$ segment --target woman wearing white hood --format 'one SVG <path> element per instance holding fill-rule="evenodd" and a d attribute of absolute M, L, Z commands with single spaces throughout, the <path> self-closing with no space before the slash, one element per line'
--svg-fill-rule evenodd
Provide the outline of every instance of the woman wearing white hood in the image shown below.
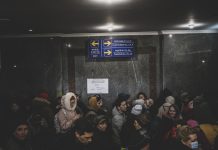
<path fill-rule="evenodd" d="M 62 96 L 61 103 L 62 107 L 59 112 L 55 115 L 55 123 L 56 133 L 65 133 L 71 129 L 74 125 L 74 122 L 81 116 L 75 111 L 77 104 L 77 99 L 75 94 L 71 92 L 68 92 L 66 95 Z"/>

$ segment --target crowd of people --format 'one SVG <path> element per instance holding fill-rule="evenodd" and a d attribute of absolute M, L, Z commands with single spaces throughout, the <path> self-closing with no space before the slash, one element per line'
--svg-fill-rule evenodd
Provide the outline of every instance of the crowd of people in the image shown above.
<path fill-rule="evenodd" d="M 209 106 L 203 95 L 194 97 L 184 91 L 179 97 L 175 98 L 170 91 L 164 90 L 158 99 L 154 100 L 141 91 L 135 96 L 124 93 L 119 93 L 110 111 L 104 104 L 104 99 L 98 94 L 90 96 L 87 101 L 82 99 L 79 95 L 72 92 L 67 93 L 53 101 L 49 99 L 48 93 L 44 92 L 39 94 L 31 100 L 23 98 L 19 99 L 15 98 L 11 99 L 9 106 L 5 108 L 7 115 L 3 118 L 4 122 L 1 126 L 2 132 L 1 137 L 0 150 L 102 150 L 100 149 L 109 150 L 189 150 L 193 149 L 198 150 L 218 150 L 218 126 L 216 119 L 211 111 Z"/>

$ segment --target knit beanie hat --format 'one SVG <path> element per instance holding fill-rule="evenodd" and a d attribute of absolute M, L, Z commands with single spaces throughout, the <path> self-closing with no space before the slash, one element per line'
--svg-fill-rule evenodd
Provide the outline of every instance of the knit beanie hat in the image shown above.
<path fill-rule="evenodd" d="M 172 96 L 167 96 L 165 99 L 165 101 L 166 103 L 175 104 L 175 98 Z"/>
<path fill-rule="evenodd" d="M 133 101 L 133 105 L 137 105 L 138 104 L 143 106 L 145 101 L 142 99 L 137 99 Z"/>
<path fill-rule="evenodd" d="M 108 122 L 108 118 L 104 115 L 100 115 L 96 117 L 95 120 L 96 125 L 103 122 L 104 121 Z"/>
<path fill-rule="evenodd" d="M 137 115 L 141 114 L 142 110 L 142 105 L 136 104 L 133 108 L 132 106 L 131 114 Z"/>
<path fill-rule="evenodd" d="M 193 128 L 199 126 L 198 122 L 195 120 L 189 119 L 191 120 L 189 120 L 186 122 L 189 127 Z"/>

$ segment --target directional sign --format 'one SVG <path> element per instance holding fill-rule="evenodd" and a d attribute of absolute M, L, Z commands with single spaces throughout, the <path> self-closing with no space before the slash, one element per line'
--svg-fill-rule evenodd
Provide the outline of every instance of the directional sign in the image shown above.
<path fill-rule="evenodd" d="M 134 56 L 135 46 L 135 40 L 131 39 L 90 39 L 88 45 L 89 43 L 89 48 L 88 46 L 89 52 L 89 58 L 130 58 Z"/>
<path fill-rule="evenodd" d="M 90 46 L 94 48 L 97 48 L 99 45 L 99 40 L 93 40 L 90 42 Z"/>

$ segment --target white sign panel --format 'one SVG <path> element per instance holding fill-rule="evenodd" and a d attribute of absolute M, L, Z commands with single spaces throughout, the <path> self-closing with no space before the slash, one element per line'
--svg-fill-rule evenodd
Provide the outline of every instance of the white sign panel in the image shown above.
<path fill-rule="evenodd" d="M 87 79 L 87 93 L 90 94 L 108 94 L 108 86 L 109 88 L 108 83 L 108 79 L 104 78 L 101 78 L 97 79 Z"/>

